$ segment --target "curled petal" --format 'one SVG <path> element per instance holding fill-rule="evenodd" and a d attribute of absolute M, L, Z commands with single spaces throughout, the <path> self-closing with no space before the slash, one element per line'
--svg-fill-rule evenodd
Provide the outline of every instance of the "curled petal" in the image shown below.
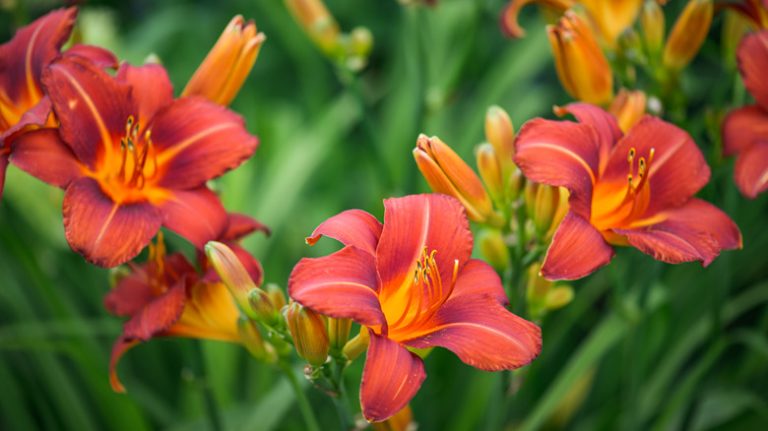
<path fill-rule="evenodd" d="M 220 239 L 224 241 L 231 241 L 243 238 L 256 231 L 260 231 L 266 235 L 270 235 L 270 231 L 267 226 L 251 217 L 243 214 L 233 213 L 229 213 L 227 217 L 228 219 L 227 227 Z"/>
<path fill-rule="evenodd" d="M 416 263 L 425 250 L 429 253 L 436 249 L 435 259 L 442 280 L 452 280 L 456 260 L 460 268 L 469 260 L 472 251 L 473 241 L 463 206 L 455 199 L 445 195 L 430 194 L 426 195 L 412 195 L 401 198 L 385 199 L 384 204 L 385 208 L 384 225 L 376 253 L 376 263 L 383 287 L 380 294 L 384 296 L 394 293 L 407 279 L 412 278 Z M 393 291 L 388 291 L 387 286 L 393 286 Z"/>
<path fill-rule="evenodd" d="M 478 259 L 471 259 L 467 263 L 461 270 L 458 276 L 451 298 L 455 298 L 466 295 L 471 296 L 488 296 L 495 299 L 502 305 L 507 305 L 509 301 L 505 292 L 500 278 L 494 269 L 486 263 Z"/>
<path fill-rule="evenodd" d="M 304 306 L 322 314 L 337 318 L 350 318 L 363 325 L 369 326 L 384 325 L 385 319 L 376 292 L 379 287 L 373 255 L 352 246 L 347 246 L 341 250 L 328 256 L 317 258 L 304 258 L 294 267 L 288 282 L 288 292 L 291 297 Z"/>
<path fill-rule="evenodd" d="M 736 161 L 735 168 L 735 181 L 740 191 L 746 196 L 753 199 L 759 194 L 768 189 L 768 140 L 755 144 L 740 153 Z"/>
<path fill-rule="evenodd" d="M 160 214 L 153 206 L 146 202 L 118 203 L 111 200 L 101 189 L 96 181 L 86 176 L 71 182 L 66 191 L 63 204 L 63 217 L 66 238 L 71 248 L 85 257 L 88 261 L 103 267 L 112 267 L 123 263 L 135 257 L 149 242 L 159 229 L 162 218 Z"/>
<path fill-rule="evenodd" d="M 14 139 L 13 144 L 14 150 L 12 156 L 13 164 L 33 176 L 47 183 L 64 188 L 73 180 L 81 176 L 83 172 L 82 167 L 69 147 L 60 139 L 57 129 L 42 129 L 25 133 Z"/>
<path fill-rule="evenodd" d="M 328 219 L 319 225 L 306 240 L 308 244 L 313 245 L 323 236 L 327 236 L 335 239 L 346 245 L 354 246 L 375 256 L 376 249 L 382 229 L 381 223 L 373 216 L 369 213 L 361 210 L 354 209 L 345 211 Z"/>
<path fill-rule="evenodd" d="M 529 363 L 540 353 L 542 341 L 540 328 L 533 323 L 514 315 L 491 297 L 474 295 L 451 299 L 439 309 L 432 323 L 434 325 L 427 334 L 406 342 L 407 345 L 418 348 L 443 347 L 452 351 L 464 362 L 477 368 L 490 371 L 519 368 Z"/>
<path fill-rule="evenodd" d="M 620 140 L 623 135 L 615 117 L 611 114 L 597 106 L 585 103 L 572 103 L 562 107 L 555 107 L 555 113 L 559 116 L 563 116 L 569 113 L 575 117 L 580 123 L 591 125 L 595 130 L 599 139 L 599 157 L 600 173 L 604 168 L 604 164 L 607 162 L 610 151 L 614 144 Z"/>
<path fill-rule="evenodd" d="M 396 342 L 375 334 L 370 334 L 370 341 L 360 387 L 360 400 L 364 417 L 371 422 L 377 422 L 385 420 L 404 408 L 417 392 L 426 377 L 423 361 L 418 357 Z"/>
<path fill-rule="evenodd" d="M 64 54 L 67 56 L 78 56 L 86 59 L 97 66 L 103 68 L 112 69 L 116 69 L 119 63 L 117 57 L 110 51 L 100 47 L 90 45 L 76 44 L 69 48 Z"/>
<path fill-rule="evenodd" d="M 765 78 L 765 72 L 768 68 L 768 29 L 763 31 L 745 36 L 739 46 L 737 56 L 739 66 L 745 85 L 749 91 L 764 110 L 768 110 L 768 83 Z"/>
<path fill-rule="evenodd" d="M 562 13 L 573 5 L 575 1 L 569 0 L 510 0 L 502 12 L 500 22 L 502 30 L 508 37 L 519 38 L 524 36 L 525 32 L 518 22 L 518 16 L 522 8 L 529 3 L 539 3 L 543 5 L 554 9 Z"/>
<path fill-rule="evenodd" d="M 117 79 L 122 82 L 126 83 L 132 87 L 131 97 L 141 123 L 145 123 L 155 115 L 158 111 L 172 102 L 173 98 L 173 88 L 169 78 L 164 68 L 158 64 L 146 64 L 142 66 L 133 66 L 127 63 L 123 63 L 120 67 L 117 74 Z"/>
<path fill-rule="evenodd" d="M 593 272 L 610 261 L 614 254 L 613 248 L 604 241 L 602 234 L 585 220 L 572 212 L 569 212 L 563 220 L 556 232 L 550 245 L 540 272 L 546 279 L 553 280 L 567 279 L 569 280 L 581 278 Z"/>
<path fill-rule="evenodd" d="M 728 216 L 716 207 L 699 199 L 692 199 L 683 206 L 664 213 L 664 221 L 648 226 L 633 229 L 615 230 L 618 234 L 625 235 L 629 243 L 654 258 L 668 263 L 678 263 L 699 260 L 705 266 L 709 265 L 722 250 L 740 248 L 742 243 L 741 233 L 738 228 Z"/>
<path fill-rule="evenodd" d="M 193 190 L 173 190 L 166 201 L 159 207 L 164 217 L 163 225 L 188 240 L 199 249 L 202 249 L 206 242 L 220 238 L 227 225 L 227 214 L 218 197 L 211 191 L 204 187 Z"/>
<path fill-rule="evenodd" d="M 768 112 L 756 104 L 736 109 L 728 113 L 723 123 L 722 131 L 724 144 L 724 151 L 725 155 L 733 155 L 760 141 L 768 142 Z"/>
<path fill-rule="evenodd" d="M 115 342 L 112 349 L 109 368 L 110 368 L 109 374 L 110 384 L 113 391 L 119 393 L 125 393 L 126 389 L 120 380 L 117 371 L 117 365 L 124 354 L 131 348 L 138 344 L 139 340 L 127 340 L 121 336 Z"/>
<path fill-rule="evenodd" d="M 569 202 L 571 209 L 580 216 L 586 219 L 590 217 L 592 192 L 599 166 L 600 138 L 595 127 L 590 125 L 563 121 L 553 121 L 541 119 L 535 119 L 525 123 L 517 136 L 515 162 L 527 178 L 533 181 L 550 185 L 565 187 L 571 192 Z"/>
<path fill-rule="evenodd" d="M 258 139 L 247 132 L 242 118 L 231 111 L 198 97 L 186 97 L 178 100 L 158 113 L 152 123 L 152 140 L 158 150 L 157 163 L 165 169 L 165 174 L 159 182 L 158 186 L 176 189 L 194 188 L 238 166 L 254 153 L 258 144 Z"/>
<path fill-rule="evenodd" d="M 45 95 L 38 103 L 23 113 L 17 123 L 4 130 L 3 118 L 0 114 L 0 145 L 13 145 L 12 142 L 15 137 L 21 134 L 44 126 L 53 127 L 55 125 L 51 118 L 51 100 Z"/>

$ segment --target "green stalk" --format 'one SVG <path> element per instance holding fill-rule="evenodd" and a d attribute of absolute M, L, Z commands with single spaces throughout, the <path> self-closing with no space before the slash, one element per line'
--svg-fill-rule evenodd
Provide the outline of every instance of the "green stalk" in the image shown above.
<path fill-rule="evenodd" d="M 297 403 L 305 422 L 308 431 L 321 431 L 313 410 L 304 392 L 290 365 L 280 361 L 278 365 L 285 375 L 294 391 Z"/>

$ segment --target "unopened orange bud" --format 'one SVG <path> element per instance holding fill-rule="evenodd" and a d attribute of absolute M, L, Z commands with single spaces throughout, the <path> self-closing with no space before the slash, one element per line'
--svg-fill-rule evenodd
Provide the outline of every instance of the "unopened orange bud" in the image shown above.
<path fill-rule="evenodd" d="M 313 41 L 321 50 L 327 54 L 332 54 L 336 49 L 339 41 L 340 31 L 339 27 L 335 19 L 329 12 L 322 0 L 285 0 L 286 5 L 294 17 L 300 24 Z"/>
<path fill-rule="evenodd" d="M 640 90 L 628 90 L 622 88 L 614 99 L 610 106 L 609 110 L 616 118 L 622 131 L 626 133 L 645 115 L 647 99 L 645 93 Z"/>
<path fill-rule="evenodd" d="M 499 161 L 502 171 L 503 178 L 507 178 L 514 165 L 513 161 L 515 132 L 512 122 L 506 111 L 497 106 L 491 106 L 487 111 L 485 119 L 485 136 L 489 143 L 493 146 Z"/>
<path fill-rule="evenodd" d="M 635 22 L 642 5 L 642 0 L 581 0 L 580 2 L 585 8 L 591 20 L 595 24 L 603 42 L 610 48 L 615 48 L 617 39 Z"/>
<path fill-rule="evenodd" d="M 325 321 L 321 315 L 292 301 L 287 307 L 284 312 L 284 316 L 296 350 L 298 355 L 304 359 L 312 366 L 319 366 L 325 363 L 328 356 L 330 345 Z"/>
<path fill-rule="evenodd" d="M 182 96 L 200 95 L 218 104 L 226 106 L 234 99 L 252 68 L 258 56 L 261 46 L 266 39 L 263 33 L 259 33 L 253 21 L 245 22 L 242 16 L 238 15 L 233 18 L 223 32 L 216 43 L 194 74 L 183 91 Z"/>
<path fill-rule="evenodd" d="M 409 404 L 404 407 L 388 419 L 382 422 L 376 422 L 371 424 L 374 431 L 415 431 L 417 427 L 413 420 L 412 410 Z"/>
<path fill-rule="evenodd" d="M 234 299 L 240 310 L 250 318 L 255 319 L 259 318 L 258 314 L 254 311 L 250 304 L 249 295 L 251 291 L 257 288 L 247 271 L 232 250 L 224 244 L 215 241 L 211 241 L 206 244 L 205 249 L 206 256 Z"/>
<path fill-rule="evenodd" d="M 413 153 L 417 166 L 434 192 L 450 195 L 458 199 L 464 206 L 470 219 L 483 223 L 498 223 L 497 216 L 494 211 L 491 199 L 477 175 L 451 148 L 438 138 L 420 135 Z"/>
<path fill-rule="evenodd" d="M 613 75 L 609 64 L 599 45 L 591 28 L 585 19 L 569 10 L 560 20 L 556 26 L 548 26 L 547 31 L 554 55 L 557 73 L 562 85 L 571 96 L 579 100 L 599 105 L 607 105 L 613 97 Z"/>
<path fill-rule="evenodd" d="M 495 202 L 501 202 L 504 196 L 504 192 L 501 168 L 496 152 L 491 144 L 486 143 L 479 145 L 476 151 L 476 160 L 479 173 L 488 191 Z"/>
<path fill-rule="evenodd" d="M 712 0 L 690 0 L 677 20 L 674 25 L 665 46 L 663 56 L 663 65 L 669 70 L 680 70 L 686 66 L 698 52 L 705 39 L 711 24 L 714 8 Z"/>
<path fill-rule="evenodd" d="M 328 334 L 331 347 L 334 351 L 338 351 L 342 349 L 348 341 L 352 324 L 352 320 L 348 319 L 344 319 L 328 318 Z"/>
<path fill-rule="evenodd" d="M 665 31 L 665 19 L 663 11 L 656 0 L 646 0 L 640 16 L 640 23 L 642 31 L 642 36 L 646 51 L 650 57 L 657 59 L 661 52 L 664 43 Z"/>
<path fill-rule="evenodd" d="M 268 283 L 265 289 L 271 303 L 276 310 L 281 310 L 287 303 L 286 297 L 284 291 L 277 285 L 273 283 Z"/>
<path fill-rule="evenodd" d="M 272 304 L 269 294 L 260 288 L 253 288 L 248 294 L 248 298 L 250 309 L 257 319 L 271 325 L 276 323 L 278 321 L 279 309 Z"/>

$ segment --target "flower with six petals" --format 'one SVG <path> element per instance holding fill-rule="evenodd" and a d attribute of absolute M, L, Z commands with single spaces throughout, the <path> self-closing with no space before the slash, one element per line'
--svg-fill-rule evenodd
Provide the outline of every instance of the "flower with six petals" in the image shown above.
<path fill-rule="evenodd" d="M 536 325 L 511 313 L 504 308 L 507 300 L 498 275 L 487 263 L 471 258 L 473 241 L 464 210 L 459 200 L 444 195 L 430 194 L 384 200 L 385 212 L 383 225 L 370 214 L 360 210 L 345 211 L 323 222 L 306 241 L 312 245 L 322 236 L 334 237 L 346 246 L 330 256 L 301 259 L 292 272 L 288 283 L 289 294 L 295 301 L 322 314 L 337 318 L 351 318 L 367 329 L 370 339 L 360 390 L 360 400 L 365 418 L 374 422 L 385 420 L 403 408 L 416 393 L 426 376 L 422 359 L 409 350 L 440 346 L 453 351 L 463 362 L 484 370 L 514 369 L 526 365 L 538 355 L 541 347 L 541 332 Z"/>

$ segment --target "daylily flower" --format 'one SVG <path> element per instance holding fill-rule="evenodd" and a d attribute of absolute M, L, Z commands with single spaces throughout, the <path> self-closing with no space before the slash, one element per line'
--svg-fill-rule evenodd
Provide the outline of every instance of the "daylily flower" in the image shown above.
<path fill-rule="evenodd" d="M 19 29 L 12 40 L 0 46 L 0 196 L 2 196 L 5 174 L 11 147 L 11 137 L 27 130 L 45 125 L 55 126 L 55 122 L 50 118 L 51 105 L 41 86 L 41 76 L 50 63 L 61 54 L 59 50 L 69 38 L 78 11 L 74 8 L 55 10 Z M 67 51 L 67 55 L 84 57 L 104 66 L 116 66 L 116 60 L 112 54 L 100 48 L 82 45 L 76 45 Z"/>
<path fill-rule="evenodd" d="M 723 125 L 724 151 L 726 155 L 737 155 L 735 167 L 735 181 L 739 189 L 746 197 L 753 198 L 768 189 L 768 84 L 765 79 L 765 74 L 768 67 L 768 29 L 757 33 L 748 35 L 742 41 L 738 50 L 738 60 L 740 71 L 746 87 L 755 99 L 756 103 L 734 110 L 728 114 Z"/>
<path fill-rule="evenodd" d="M 734 2 L 726 2 L 722 5 L 737 12 L 744 17 L 749 20 L 754 29 L 758 30 L 763 29 L 768 29 L 768 0 L 742 0 Z"/>
<path fill-rule="evenodd" d="M 577 103 L 555 110 L 559 114 L 572 113 L 580 122 L 533 119 L 523 126 L 517 138 L 515 161 L 526 176 L 533 181 L 566 188 L 570 191 L 569 211 L 555 233 L 541 269 L 542 274 L 549 279 L 574 279 L 584 277 L 610 261 L 614 253 L 612 245 L 631 245 L 661 261 L 675 263 L 699 260 L 705 266 L 710 264 L 721 250 L 741 247 L 741 234 L 731 219 L 719 209 L 704 201 L 692 197 L 709 181 L 710 171 L 701 152 L 688 134 L 677 127 L 652 116 L 646 116 L 624 135 L 612 115 L 595 106 Z"/>
<path fill-rule="evenodd" d="M 323 236 L 335 238 L 346 246 L 339 251 L 326 257 L 302 259 L 293 270 L 288 283 L 289 294 L 295 301 L 319 313 L 336 318 L 350 318 L 362 325 L 370 338 L 360 391 L 360 400 L 364 417 L 373 422 L 385 420 L 404 408 L 417 391 L 426 376 L 422 359 L 409 350 L 440 346 L 453 351 L 465 363 L 484 370 L 514 369 L 526 365 L 538 355 L 541 347 L 541 332 L 536 325 L 511 313 L 504 308 L 507 300 L 498 275 L 487 263 L 471 258 L 473 241 L 464 210 L 459 200 L 444 195 L 433 194 L 410 196 L 385 200 L 384 225 L 369 213 L 359 210 L 345 211 L 323 222 L 306 241 L 312 245 Z"/>
<path fill-rule="evenodd" d="M 191 78 L 182 92 L 182 96 L 200 95 L 215 103 L 226 106 L 234 99 L 252 68 L 258 56 L 261 46 L 266 39 L 263 33 L 257 32 L 257 27 L 251 19 L 246 23 L 242 16 L 238 15 L 233 18 L 227 26 L 214 46 Z"/>
<path fill-rule="evenodd" d="M 196 338 L 241 343 L 252 349 L 259 334 L 249 330 L 247 338 L 239 324 L 240 313 L 227 288 L 213 271 L 200 276 L 190 262 L 180 253 L 166 255 L 161 234 L 156 244 L 151 244 L 148 263 L 140 265 L 131 265 L 131 273 L 120 280 L 104 299 L 105 307 L 113 314 L 130 318 L 124 325 L 123 332 L 114 344 L 110 364 L 110 380 L 113 390 L 120 393 L 125 391 L 116 373 L 117 364 L 125 352 L 139 343 L 148 341 L 156 336 Z M 237 240 L 251 232 L 241 229 L 247 219 L 255 231 L 258 223 L 248 217 L 233 214 L 229 216 L 230 225 L 221 240 L 233 247 Z M 237 256 L 252 278 L 259 283 L 264 279 L 259 262 L 241 248 Z M 205 260 L 205 255 L 198 255 L 202 269 L 209 266 Z"/>
<path fill-rule="evenodd" d="M 206 187 L 206 182 L 238 166 L 255 151 L 259 140 L 246 131 L 242 117 L 197 96 L 173 100 L 171 84 L 164 69 L 154 64 L 137 67 L 123 64 L 114 78 L 90 63 L 77 58 L 64 58 L 51 65 L 43 78 L 60 124 L 58 129 L 41 129 L 23 135 L 16 141 L 12 161 L 22 169 L 44 181 L 66 189 L 63 206 L 65 234 L 70 246 L 93 263 L 106 267 L 118 265 L 137 255 L 163 225 L 181 235 L 200 248 L 208 241 L 219 237 L 226 226 L 226 214 L 217 196 Z"/>

